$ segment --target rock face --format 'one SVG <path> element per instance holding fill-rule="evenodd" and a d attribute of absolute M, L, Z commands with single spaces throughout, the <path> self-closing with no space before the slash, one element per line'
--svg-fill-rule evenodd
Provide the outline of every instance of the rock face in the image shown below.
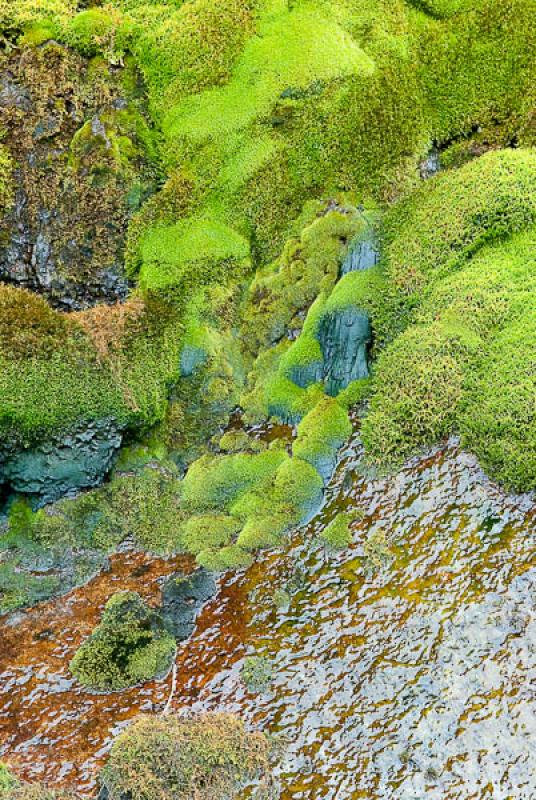
<path fill-rule="evenodd" d="M 188 638 L 193 633 L 196 618 L 201 608 L 216 592 L 216 583 L 212 574 L 204 569 L 199 569 L 189 575 L 178 574 L 173 576 L 166 582 L 162 592 L 162 611 L 164 620 L 168 629 L 179 642 Z"/>
<path fill-rule="evenodd" d="M 353 381 L 368 377 L 368 350 L 372 336 L 369 318 L 365 312 L 354 308 L 350 308 L 325 316 L 321 322 L 319 332 L 319 339 L 324 359 L 323 375 L 326 391 L 329 395 L 334 396 Z"/>
<path fill-rule="evenodd" d="M 105 419 L 87 423 L 60 436 L 55 437 L 32 448 L 11 453 L 0 453 L 0 483 L 8 486 L 11 490 L 32 496 L 38 506 L 50 503 L 79 489 L 96 486 L 100 483 L 111 467 L 114 456 L 119 448 L 122 440 L 121 430 L 113 419 Z"/>
<path fill-rule="evenodd" d="M 14 202 L 0 223 L 0 279 L 44 294 L 51 304 L 62 310 L 77 310 L 102 302 L 115 302 L 125 298 L 129 286 L 123 271 L 123 254 L 127 223 L 141 190 L 144 167 L 142 148 L 131 134 L 135 110 L 123 99 L 119 74 L 106 67 L 91 66 L 82 58 L 53 41 L 38 48 L 16 49 L 8 56 L 0 57 L 0 112 L 5 133 L 3 140 L 16 166 L 14 173 Z"/>

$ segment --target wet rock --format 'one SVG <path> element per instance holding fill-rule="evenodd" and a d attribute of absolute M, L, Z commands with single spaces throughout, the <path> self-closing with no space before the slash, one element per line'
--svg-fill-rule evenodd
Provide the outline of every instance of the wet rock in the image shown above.
<path fill-rule="evenodd" d="M 321 321 L 318 335 L 324 359 L 323 374 L 326 390 L 329 395 L 334 396 L 353 381 L 369 376 L 367 355 L 372 336 L 370 322 L 367 314 L 359 309 L 349 308 L 326 316 Z"/>
<path fill-rule="evenodd" d="M 377 264 L 380 256 L 378 243 L 374 232 L 371 228 L 367 226 L 364 231 L 351 242 L 346 257 L 341 266 L 341 277 L 350 272 L 366 270 L 371 268 Z"/>
<path fill-rule="evenodd" d="M 112 419 L 104 419 L 87 423 L 83 426 L 52 438 L 34 447 L 14 452 L 0 452 L 0 483 L 6 484 L 14 491 L 32 496 L 38 506 L 49 503 L 77 490 L 98 485 L 109 470 L 115 455 L 122 441 L 122 433 L 119 425 Z"/>
<path fill-rule="evenodd" d="M 105 68 L 90 72 L 84 59 L 56 43 L 50 42 L 41 48 L 15 49 L 0 69 L 0 112 L 5 133 L 3 140 L 14 161 L 15 203 L 0 221 L 0 280 L 44 294 L 53 306 L 65 311 L 78 310 L 100 303 L 113 303 L 125 299 L 129 286 L 123 269 L 126 231 L 132 210 L 127 199 L 133 184 L 147 194 L 152 179 L 143 157 L 143 147 L 126 120 L 125 109 L 137 114 L 132 102 L 117 97 L 121 75 Z M 121 149 L 121 142 L 130 142 L 124 153 Z"/>
<path fill-rule="evenodd" d="M 324 365 L 322 361 L 318 360 L 316 361 L 312 361 L 299 366 L 294 366 L 290 371 L 290 379 L 298 386 L 302 388 L 306 388 L 311 385 L 322 381 L 324 377 Z"/>
<path fill-rule="evenodd" d="M 162 609 L 163 617 L 167 627 L 179 642 L 189 638 L 194 629 L 196 618 L 201 608 L 216 592 L 216 584 L 213 574 L 202 568 L 189 575 L 179 574 L 173 576 L 166 582 L 162 592 Z"/>

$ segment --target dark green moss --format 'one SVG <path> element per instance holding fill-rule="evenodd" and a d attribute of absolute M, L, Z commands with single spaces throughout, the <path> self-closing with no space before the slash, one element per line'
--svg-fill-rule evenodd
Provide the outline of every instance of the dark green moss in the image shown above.
<path fill-rule="evenodd" d="M 139 595 L 133 592 L 121 592 L 112 596 L 107 603 L 100 623 L 91 635 L 76 652 L 70 664 L 71 671 L 85 687 L 97 690 L 119 690 L 163 675 L 171 668 L 176 650 L 175 639 L 167 632 L 159 615 L 144 604 Z"/>

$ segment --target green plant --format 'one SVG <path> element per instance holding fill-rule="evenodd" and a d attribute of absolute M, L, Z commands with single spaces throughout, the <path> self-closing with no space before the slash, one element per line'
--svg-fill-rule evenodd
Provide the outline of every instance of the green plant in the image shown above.
<path fill-rule="evenodd" d="M 273 668 L 269 659 L 263 656 L 254 655 L 245 658 L 241 670 L 241 678 L 248 690 L 253 693 L 258 693 L 266 691 L 268 689 L 273 676 Z"/>
<path fill-rule="evenodd" d="M 101 782 L 112 798 L 127 796 L 134 800 L 166 800 L 172 796 L 176 800 L 225 800 L 236 795 L 241 788 L 255 780 L 269 775 L 269 746 L 267 738 L 260 732 L 247 732 L 242 721 L 230 714 L 208 714 L 189 718 L 170 716 L 142 716 L 115 740 L 108 761 L 101 774 Z"/>
<path fill-rule="evenodd" d="M 344 550 L 352 543 L 352 535 L 350 527 L 356 516 L 350 513 L 340 512 L 335 517 L 320 533 L 320 537 L 331 550 Z"/>
<path fill-rule="evenodd" d="M 121 592 L 114 595 L 108 600 L 100 623 L 91 635 L 76 652 L 70 664 L 71 671 L 85 687 L 98 690 L 115 690 L 122 689 L 164 674 L 171 668 L 176 649 L 175 640 L 166 630 L 158 614 L 145 605 L 138 594 L 131 592 Z"/>

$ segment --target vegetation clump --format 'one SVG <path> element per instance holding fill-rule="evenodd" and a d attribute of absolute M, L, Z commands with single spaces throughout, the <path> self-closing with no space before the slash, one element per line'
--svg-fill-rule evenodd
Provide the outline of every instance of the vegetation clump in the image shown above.
<path fill-rule="evenodd" d="M 334 551 L 346 549 L 352 542 L 351 524 L 356 516 L 345 512 L 340 512 L 334 518 L 320 533 L 320 537 L 327 546 Z"/>
<path fill-rule="evenodd" d="M 268 780 L 270 748 L 267 738 L 261 733 L 247 731 L 242 721 L 230 714 L 208 714 L 189 718 L 173 716 L 143 716 L 117 738 L 113 745 L 108 761 L 101 774 L 101 781 L 110 797 L 134 800 L 196 800 L 227 800 L 255 780 Z"/>
<path fill-rule="evenodd" d="M 71 661 L 70 668 L 75 676 L 85 687 L 101 691 L 122 689 L 166 674 L 171 667 L 176 649 L 175 639 L 166 629 L 159 615 L 147 607 L 136 592 L 120 592 L 110 598 L 107 603 L 100 623 L 91 635 L 79 648 Z"/>

